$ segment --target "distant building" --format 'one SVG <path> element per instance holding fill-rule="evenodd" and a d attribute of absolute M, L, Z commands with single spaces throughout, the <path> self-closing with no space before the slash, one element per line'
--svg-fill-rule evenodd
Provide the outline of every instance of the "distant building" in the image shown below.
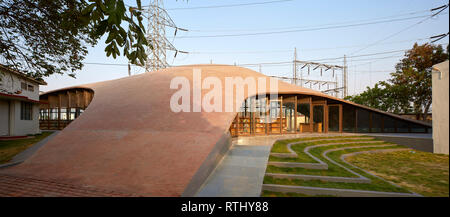
<path fill-rule="evenodd" d="M 433 133 L 434 153 L 449 154 L 449 60 L 433 66 L 432 81 L 432 114 L 434 118 L 433 121 Z"/>
<path fill-rule="evenodd" d="M 402 113 L 397 115 L 401 115 L 399 116 L 403 117 L 415 120 L 419 120 L 431 123 L 432 121 L 432 113 L 428 113 L 426 116 L 425 120 L 423 120 L 422 114 L 408 113 Z"/>
<path fill-rule="evenodd" d="M 47 85 L 44 81 L 34 79 L 20 72 L 11 69 L 5 66 L 0 64 L 0 136 L 22 136 L 39 133 L 39 85 Z"/>

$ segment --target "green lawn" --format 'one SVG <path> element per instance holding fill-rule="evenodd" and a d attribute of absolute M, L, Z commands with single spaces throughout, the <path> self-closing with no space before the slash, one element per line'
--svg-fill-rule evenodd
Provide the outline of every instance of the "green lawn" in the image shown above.
<path fill-rule="evenodd" d="M 44 132 L 41 134 L 35 135 L 34 138 L 22 139 L 4 141 L 0 141 L 0 164 L 6 163 L 8 162 L 15 156 L 26 149 L 50 135 L 53 132 Z"/>
<path fill-rule="evenodd" d="M 346 160 L 353 164 L 385 179 L 393 182 L 400 186 L 425 196 L 449 196 L 449 156 L 417 151 L 402 151 L 398 152 L 381 153 L 369 154 L 364 154 L 348 157 Z"/>
<path fill-rule="evenodd" d="M 310 195 L 303 194 L 297 193 L 289 193 L 291 192 L 285 193 L 279 192 L 267 191 L 263 191 L 261 195 L 263 197 L 313 197 Z M 319 195 L 317 196 L 313 196 L 316 197 L 335 197 L 331 195 Z"/>
<path fill-rule="evenodd" d="M 289 153 L 288 149 L 287 148 L 287 144 L 295 142 L 298 142 L 312 140 L 329 139 L 333 138 L 340 139 L 351 138 L 362 137 L 360 138 L 369 137 L 367 136 L 343 136 L 339 137 L 316 137 L 300 138 L 283 140 L 279 140 L 274 143 L 272 147 L 271 152 L 276 153 Z"/>
<path fill-rule="evenodd" d="M 333 143 L 341 143 L 350 142 L 347 146 L 363 145 L 364 143 L 370 141 L 368 142 L 379 141 L 380 143 L 383 142 L 375 139 L 365 139 L 361 138 L 363 139 L 355 139 L 351 140 L 345 139 L 327 140 L 321 141 L 309 142 L 305 143 L 297 144 L 291 146 L 292 150 L 296 152 L 298 156 L 297 158 L 284 158 L 272 156 L 269 157 L 269 161 L 282 162 L 290 162 L 311 163 L 317 163 L 316 161 L 304 152 L 304 149 L 309 146 L 324 144 Z M 329 147 L 340 147 L 337 145 L 335 146 L 326 146 Z M 311 150 L 311 154 L 313 150 L 318 149 L 316 148 Z M 353 143 L 353 144 L 351 142 L 361 142 L 359 143 Z M 369 145 L 374 143 L 369 143 L 371 144 L 366 144 Z M 274 151 L 271 152 L 274 153 Z"/>

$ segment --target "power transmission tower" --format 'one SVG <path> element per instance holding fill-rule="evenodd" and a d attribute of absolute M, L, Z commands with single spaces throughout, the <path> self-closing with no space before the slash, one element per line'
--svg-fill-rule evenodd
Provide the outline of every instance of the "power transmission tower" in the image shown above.
<path fill-rule="evenodd" d="M 188 52 L 178 51 L 166 37 L 166 27 L 170 27 L 175 28 L 175 36 L 178 30 L 188 31 L 177 27 L 165 9 L 164 10 L 163 0 L 151 0 L 147 11 L 148 15 L 148 26 L 146 36 L 146 38 L 152 46 L 147 49 L 147 59 L 145 67 L 146 72 L 154 71 L 168 67 L 166 51 L 169 50 L 175 51 L 175 58 L 178 52 L 182 53 L 186 53 Z"/>

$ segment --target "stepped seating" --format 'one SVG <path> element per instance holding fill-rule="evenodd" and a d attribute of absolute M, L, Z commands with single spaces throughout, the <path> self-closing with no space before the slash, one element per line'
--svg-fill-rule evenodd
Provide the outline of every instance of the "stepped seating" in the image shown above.
<path fill-rule="evenodd" d="M 266 172 L 262 189 L 262 193 L 267 192 L 295 193 L 303 195 L 314 196 L 318 196 L 325 195 L 330 196 L 389 197 L 416 197 L 421 195 L 404 189 L 397 185 L 381 178 L 349 163 L 345 159 L 346 157 L 364 153 L 370 153 L 400 151 L 411 150 L 401 146 L 368 137 L 355 136 L 353 137 L 304 138 L 299 141 L 291 140 L 283 147 L 283 141 L 277 141 L 274 145 L 277 149 L 272 148 Z"/>

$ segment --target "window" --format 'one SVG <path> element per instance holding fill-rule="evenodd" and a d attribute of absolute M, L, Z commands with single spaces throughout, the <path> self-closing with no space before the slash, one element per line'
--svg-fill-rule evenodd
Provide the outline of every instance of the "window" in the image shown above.
<path fill-rule="evenodd" d="M 393 118 L 389 116 L 385 116 L 383 117 L 384 119 L 384 132 L 387 133 L 392 133 L 396 132 L 396 120 Z"/>
<path fill-rule="evenodd" d="M 328 109 L 328 125 L 329 131 L 339 131 L 339 106 L 329 106 Z"/>
<path fill-rule="evenodd" d="M 381 132 L 381 131 L 383 124 L 383 116 L 380 114 L 373 112 L 372 113 L 372 122 L 371 131 L 372 133 L 376 133 Z"/>
<path fill-rule="evenodd" d="M 357 112 L 357 132 L 365 133 L 369 132 L 370 126 L 370 115 L 369 111 L 362 109 L 358 109 Z"/>
<path fill-rule="evenodd" d="M 32 103 L 22 102 L 21 103 L 21 120 L 32 120 L 32 108 L 33 104 Z"/>
<path fill-rule="evenodd" d="M 314 106 L 313 107 L 313 124 L 314 132 L 318 132 L 320 133 L 324 131 L 324 106 L 322 105 L 316 105 Z"/>
<path fill-rule="evenodd" d="M 25 82 L 21 82 L 21 90 L 23 91 L 27 90 L 27 84 Z"/>
<path fill-rule="evenodd" d="M 34 92 L 34 86 L 29 84 L 27 90 L 31 92 Z"/>
<path fill-rule="evenodd" d="M 38 119 L 43 120 L 48 120 L 48 109 L 40 109 L 40 113 L 39 117 L 41 117 Z"/>
<path fill-rule="evenodd" d="M 343 131 L 346 132 L 354 132 L 355 130 L 355 121 L 356 115 L 355 108 L 352 106 L 348 105 L 344 105 L 343 108 Z"/>

